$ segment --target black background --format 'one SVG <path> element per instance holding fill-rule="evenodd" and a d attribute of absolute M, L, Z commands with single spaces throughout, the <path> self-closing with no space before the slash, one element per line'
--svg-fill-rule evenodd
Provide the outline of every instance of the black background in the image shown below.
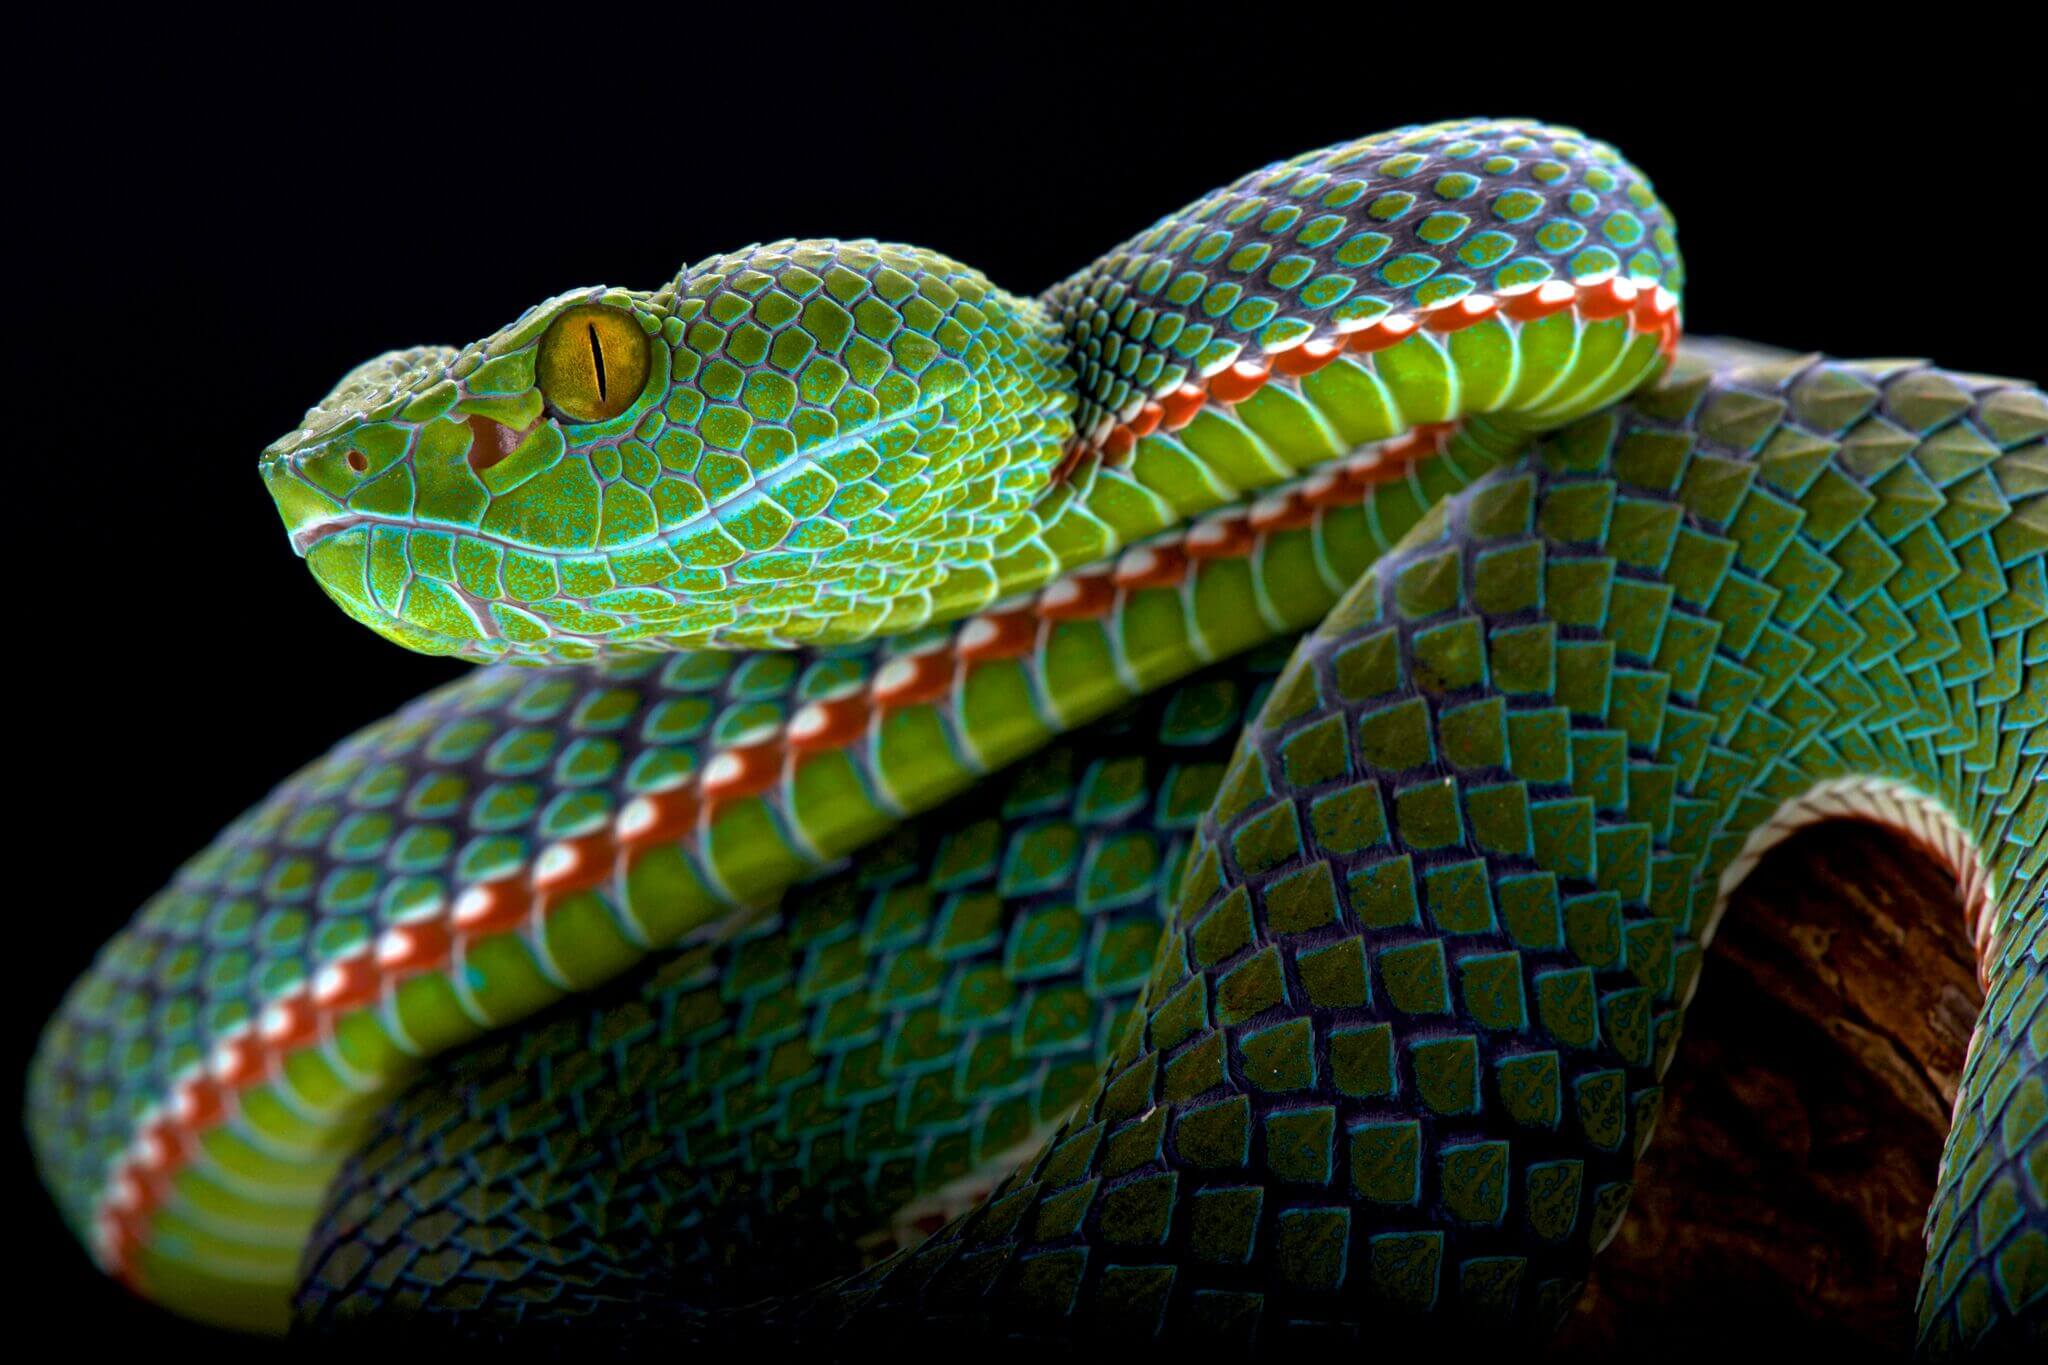
<path fill-rule="evenodd" d="M 595 282 L 650 288 L 703 255 L 782 235 L 877 236 L 941 248 L 1017 292 L 1040 290 L 1169 210 L 1263 162 L 1388 126 L 1477 113 L 1536 115 L 1614 142 L 1649 173 L 1677 216 L 1689 271 L 1688 328 L 1849 355 L 1930 354 L 1947 365 L 2041 378 L 2048 237 L 2027 192 L 2043 161 L 2040 80 L 1998 55 L 2030 44 L 1948 7 L 1909 30 L 1830 33 L 1812 43 L 1695 13 L 1686 32 L 1659 18 L 1492 21 L 1462 7 L 1338 23 L 1293 6 L 1120 11 L 1053 23 L 958 9 L 935 20 L 747 5 L 659 26 L 589 1 L 524 21 L 475 10 L 460 31 L 374 30 L 357 15 L 307 19 L 295 35 L 207 29 L 197 17 L 145 33 L 90 15 L 79 30 L 23 39 L 8 61 L 9 222 L 26 236 L 9 257 L 12 347 L 6 398 L 7 517 L 14 578 L 3 607 L 16 719 L 7 729 L 16 881 L 8 925 L 9 1062 L 24 1066 L 39 1023 L 99 945 L 180 861 L 277 780 L 342 736 L 459 670 L 381 642 L 334 611 L 290 552 L 253 468 L 258 453 L 355 362 L 396 345 L 473 340 L 560 289 Z M 64 1233 L 10 1124 L 7 1244 L 23 1256 L 30 1293 L 12 1307 L 97 1343 L 241 1351 L 136 1304 L 102 1283 Z"/>

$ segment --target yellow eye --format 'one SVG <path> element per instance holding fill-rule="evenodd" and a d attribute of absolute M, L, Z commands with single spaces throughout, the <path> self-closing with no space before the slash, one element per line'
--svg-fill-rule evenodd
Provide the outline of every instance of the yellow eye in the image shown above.
<path fill-rule="evenodd" d="M 649 373 L 649 339 L 629 312 L 603 305 L 591 304 L 569 308 L 553 321 L 540 341 L 536 365 L 537 382 L 545 398 L 564 416 L 573 422 L 594 422 L 614 417 L 629 407 L 641 395 Z"/>

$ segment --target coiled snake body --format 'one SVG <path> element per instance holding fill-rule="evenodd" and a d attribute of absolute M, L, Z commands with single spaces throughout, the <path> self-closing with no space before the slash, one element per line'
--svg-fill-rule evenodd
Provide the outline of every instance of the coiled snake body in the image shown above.
<path fill-rule="evenodd" d="M 1936 1355 L 2042 1339 L 2048 1317 L 2048 781 L 2048 404 L 2034 387 L 1927 367 L 1678 345 L 1679 262 L 1670 220 L 1642 177 L 1603 145 L 1534 123 L 1470 122 L 1391 132 L 1265 168 L 1169 217 L 1038 300 L 1014 297 L 933 252 L 868 242 L 783 242 L 701 262 L 658 291 L 579 290 L 468 349 L 395 352 L 352 373 L 262 464 L 295 545 L 343 610 L 402 644 L 488 664 L 340 744 L 225 831 L 111 942 L 49 1027 L 31 1077 L 29 1124 L 47 1184 L 109 1272 L 184 1313 L 263 1329 L 443 1324 L 465 1332 L 856 1341 L 871 1331 L 1082 1343 L 1163 1336 L 1278 1345 L 1317 1328 L 1542 1331 L 1560 1319 L 1620 1221 L 1719 907 L 1769 843 L 1822 818 L 1878 820 L 1953 865 L 1986 992 L 1927 1229 L 1921 1344 Z"/>

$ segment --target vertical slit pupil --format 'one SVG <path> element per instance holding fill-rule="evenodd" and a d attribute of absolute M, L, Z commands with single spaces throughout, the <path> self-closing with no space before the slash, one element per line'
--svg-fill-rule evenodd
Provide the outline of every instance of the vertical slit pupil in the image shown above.
<path fill-rule="evenodd" d="M 599 399 L 601 403 L 608 401 L 607 382 L 602 343 L 598 335 L 597 329 L 594 324 L 587 324 L 587 334 L 592 356 Z"/>

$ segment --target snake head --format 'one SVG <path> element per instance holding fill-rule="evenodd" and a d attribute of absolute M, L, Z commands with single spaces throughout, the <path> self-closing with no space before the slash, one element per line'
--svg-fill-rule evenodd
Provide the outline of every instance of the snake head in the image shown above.
<path fill-rule="evenodd" d="M 548 662 L 630 650 L 853 639 L 935 609 L 933 585 L 1019 529 L 1055 469 L 1071 428 L 1055 330 L 1034 303 L 1003 296 L 976 273 L 929 252 L 864 243 L 784 242 L 702 262 L 653 294 L 595 288 L 560 295 L 467 349 L 428 347 L 389 353 L 358 367 L 263 456 L 261 470 L 298 552 L 343 611 L 390 639 L 421 652 Z"/>

